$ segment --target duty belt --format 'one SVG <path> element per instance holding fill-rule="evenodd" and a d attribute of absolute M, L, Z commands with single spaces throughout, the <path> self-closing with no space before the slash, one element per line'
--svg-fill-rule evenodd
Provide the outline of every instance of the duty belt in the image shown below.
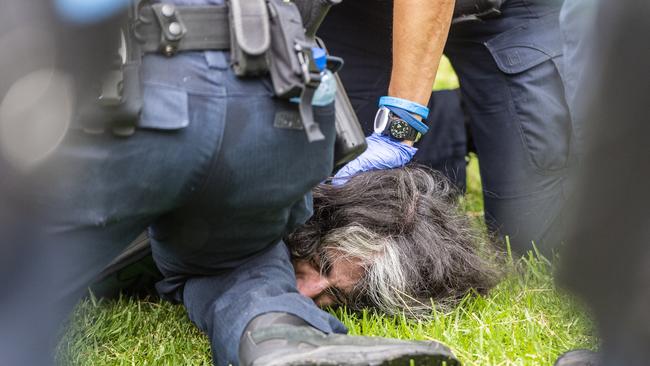
<path fill-rule="evenodd" d="M 320 83 L 320 71 L 315 65 L 312 53 L 312 46 L 316 43 L 307 39 L 298 8 L 292 3 L 281 0 L 230 0 L 228 6 L 177 6 L 170 4 L 147 4 L 134 10 L 129 31 L 141 53 L 161 52 L 169 57 L 180 51 L 231 50 L 231 65 L 235 74 L 244 77 L 257 76 L 269 74 L 277 97 L 285 99 L 299 97 L 299 114 L 309 142 L 325 139 L 318 125 L 314 120 L 312 102 L 316 89 Z M 320 4 L 317 9 L 325 10 L 331 7 Z"/>
<path fill-rule="evenodd" d="M 230 33 L 228 7 L 224 6 L 177 6 L 170 4 L 155 4 L 148 6 L 144 6 L 138 11 L 137 18 L 131 25 L 132 36 L 140 43 L 141 52 L 161 52 L 166 55 L 170 56 L 180 51 L 217 50 L 226 50 L 230 48 Z"/>
<path fill-rule="evenodd" d="M 160 52 L 170 57 L 178 51 L 218 50 L 230 49 L 229 13 L 227 6 L 175 6 L 171 4 L 156 4 L 140 6 L 140 1 L 134 1 L 129 10 L 129 21 L 123 29 L 123 42 L 121 58 L 107 74 L 102 77 L 99 95 L 95 97 L 93 92 L 83 93 L 88 100 L 80 103 L 77 112 L 77 118 L 85 131 L 91 133 L 101 133 L 107 128 L 112 130 L 115 135 L 128 136 L 134 133 L 142 106 L 142 92 L 139 78 L 141 59 L 144 53 Z"/>
<path fill-rule="evenodd" d="M 147 0 L 134 0 L 129 10 L 129 22 L 124 25 L 120 59 L 102 80 L 99 95 L 93 92 L 85 94 L 90 101 L 79 105 L 77 116 L 85 131 L 92 133 L 101 133 L 108 128 L 116 135 L 128 136 L 134 133 L 143 103 L 139 69 L 143 55 L 147 53 L 161 53 L 168 56 L 184 51 L 229 50 L 232 69 L 238 77 L 256 77 L 268 74 L 276 98 L 288 100 L 299 97 L 298 110 L 308 142 L 324 140 L 325 136 L 314 119 L 312 101 L 321 80 L 321 70 L 317 67 L 313 58 L 313 49 L 316 45 L 315 32 L 330 7 L 342 0 L 296 0 L 301 6 L 300 10 L 295 3 L 284 0 L 229 0 L 227 6 L 181 6 L 159 3 L 152 4 Z M 354 119 L 349 125 L 357 128 L 361 143 L 354 142 L 351 151 L 358 152 L 359 146 L 364 147 L 365 141 L 355 115 L 351 112 L 345 116 Z M 336 87 L 343 100 L 336 103 L 346 106 L 347 97 L 339 82 Z M 328 66 L 342 65 L 342 60 L 328 55 Z M 308 16 L 309 23 L 304 25 L 301 10 Z M 304 28 L 310 29 L 312 33 L 306 33 Z M 340 125 L 337 121 L 337 135 Z"/>

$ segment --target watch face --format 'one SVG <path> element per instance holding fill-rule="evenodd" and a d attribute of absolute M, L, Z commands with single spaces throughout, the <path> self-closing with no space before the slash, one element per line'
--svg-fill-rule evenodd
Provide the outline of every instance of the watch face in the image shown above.
<path fill-rule="evenodd" d="M 394 119 L 391 124 L 390 128 L 390 132 L 391 136 L 397 139 L 404 139 L 408 136 L 410 131 L 410 127 L 407 122 L 398 119 Z"/>
<path fill-rule="evenodd" d="M 385 130 L 389 120 L 390 111 L 389 109 L 385 107 L 380 107 L 382 108 L 379 108 L 375 117 L 374 124 L 374 131 L 379 134 L 383 133 Z"/>

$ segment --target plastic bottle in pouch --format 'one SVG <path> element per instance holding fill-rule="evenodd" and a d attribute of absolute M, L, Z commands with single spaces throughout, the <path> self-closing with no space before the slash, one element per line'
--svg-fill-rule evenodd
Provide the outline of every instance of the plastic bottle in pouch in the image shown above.
<path fill-rule="evenodd" d="M 327 63 L 327 51 L 322 47 L 313 47 L 312 52 L 316 65 L 321 71 L 321 82 L 315 93 L 312 102 L 312 106 L 324 106 L 334 102 L 336 103 L 336 138 L 334 156 L 334 162 L 336 167 L 340 167 L 360 155 L 367 147 L 364 134 L 339 76 L 333 73 L 326 67 Z M 299 103 L 300 99 L 298 97 L 290 99 L 293 103 Z"/>
<path fill-rule="evenodd" d="M 316 65 L 321 73 L 321 81 L 315 92 L 312 102 L 312 106 L 325 106 L 335 102 L 337 87 L 336 80 L 332 72 L 326 68 L 327 60 L 327 55 L 324 49 L 317 47 L 312 47 L 312 54 Z M 290 100 L 295 103 L 300 103 L 300 97 L 295 97 Z"/>

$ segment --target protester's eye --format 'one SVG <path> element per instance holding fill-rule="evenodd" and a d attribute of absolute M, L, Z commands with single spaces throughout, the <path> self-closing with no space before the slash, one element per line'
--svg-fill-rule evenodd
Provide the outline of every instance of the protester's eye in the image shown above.
<path fill-rule="evenodd" d="M 315 257 L 313 265 L 321 274 L 328 277 L 332 269 L 332 263 L 329 257 L 326 253 L 321 253 L 321 254 Z"/>
<path fill-rule="evenodd" d="M 333 299 L 335 304 L 340 305 L 346 305 L 350 303 L 350 298 L 349 294 L 345 291 L 339 288 L 334 286 L 331 286 L 327 288 L 326 293 Z"/>

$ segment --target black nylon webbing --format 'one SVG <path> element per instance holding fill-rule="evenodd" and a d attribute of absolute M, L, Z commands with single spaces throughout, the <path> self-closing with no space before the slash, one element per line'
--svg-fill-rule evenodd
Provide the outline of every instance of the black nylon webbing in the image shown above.
<path fill-rule="evenodd" d="M 207 50 L 226 50 L 230 48 L 230 35 L 228 15 L 228 8 L 224 6 L 175 6 L 177 15 L 183 22 L 187 29 L 186 33 L 179 42 L 176 51 Z M 159 52 L 161 47 L 161 29 L 153 10 L 150 6 L 144 6 L 139 13 L 139 18 L 133 26 L 133 34 L 138 41 L 143 52 Z"/>
<path fill-rule="evenodd" d="M 324 140 L 325 138 L 318 124 L 314 119 L 312 103 L 316 90 L 316 88 L 306 85 L 302 92 L 300 97 L 299 110 L 303 125 L 309 142 L 320 141 Z"/>

